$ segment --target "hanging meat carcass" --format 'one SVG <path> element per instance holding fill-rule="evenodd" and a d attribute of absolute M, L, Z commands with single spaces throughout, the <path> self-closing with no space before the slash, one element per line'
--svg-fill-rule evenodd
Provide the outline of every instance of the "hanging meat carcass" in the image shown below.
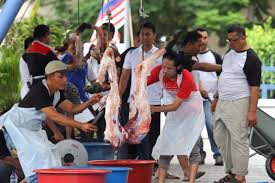
<path fill-rule="evenodd" d="M 165 53 L 165 49 L 160 49 L 147 58 L 136 68 L 135 73 L 135 85 L 133 94 L 131 94 L 130 107 L 129 120 L 125 126 L 125 130 L 127 131 L 129 135 L 128 139 L 128 143 L 133 144 L 139 144 L 145 137 L 150 129 L 151 117 L 150 105 L 148 99 L 146 88 L 147 88 L 147 77 L 150 73 L 151 70 L 154 65 L 156 59 L 161 56 Z"/>
<path fill-rule="evenodd" d="M 101 61 L 99 70 L 97 78 L 97 82 L 98 82 L 102 85 L 105 80 L 106 72 L 107 72 L 110 83 L 111 88 L 106 100 L 105 114 L 106 128 L 104 133 L 105 135 L 105 140 L 109 141 L 112 145 L 114 147 L 119 147 L 125 142 L 128 137 L 128 134 L 121 125 L 119 119 L 119 111 L 120 103 L 121 103 L 119 94 L 118 85 L 118 79 L 116 67 L 114 57 L 114 53 L 112 49 L 113 48 L 107 48 L 104 53 Z"/>

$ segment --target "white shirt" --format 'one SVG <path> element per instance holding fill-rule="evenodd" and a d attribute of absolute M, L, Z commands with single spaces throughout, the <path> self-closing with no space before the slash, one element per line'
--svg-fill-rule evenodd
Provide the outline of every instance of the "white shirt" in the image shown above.
<path fill-rule="evenodd" d="M 216 72 L 210 72 L 198 71 L 200 76 L 200 80 L 204 88 L 207 92 L 210 98 L 213 98 L 213 95 L 216 93 L 218 85 L 218 78 Z M 195 57 L 197 57 L 199 62 L 203 63 L 207 63 L 216 64 L 216 60 L 214 55 L 213 54 L 209 49 L 207 52 L 199 54 Z"/>
<path fill-rule="evenodd" d="M 20 92 L 21 96 L 21 98 L 22 100 L 27 93 L 28 93 L 29 89 L 28 85 L 27 84 L 31 79 L 31 78 L 27 64 L 21 56 L 19 63 L 19 67 L 21 82 L 21 94 Z"/>
<path fill-rule="evenodd" d="M 128 52 L 126 55 L 123 67 L 125 69 L 131 69 L 131 83 L 130 96 L 133 92 L 133 91 L 135 83 L 135 74 L 134 70 L 138 64 L 140 64 L 142 60 L 142 48 L 141 46 L 137 48 Z M 157 82 L 147 87 L 149 102 L 152 105 L 159 105 L 161 104 L 162 88 L 160 82 Z M 154 46 L 149 51 L 145 52 L 144 53 L 144 58 L 146 58 L 151 55 L 156 51 L 158 50 L 158 48 Z M 155 60 L 155 64 L 153 68 L 152 69 L 156 66 L 161 64 L 162 62 L 162 57 L 159 57 L 159 58 Z M 129 98 L 128 101 L 129 103 Z"/>
<path fill-rule="evenodd" d="M 97 75 L 99 70 L 99 65 L 97 61 L 97 60 L 92 57 L 90 57 L 92 58 L 88 60 L 87 63 L 88 68 L 87 71 L 88 69 L 87 74 L 87 78 L 89 82 L 90 80 L 90 82 L 95 80 L 97 79 Z"/>
<path fill-rule="evenodd" d="M 239 52 L 239 53 L 233 50 L 230 50 L 224 57 L 222 67 L 222 72 L 219 78 L 218 85 L 218 87 L 219 99 L 226 100 L 234 100 L 239 99 L 250 96 L 250 88 L 248 83 L 247 78 L 243 70 L 245 64 L 247 60 L 247 51 Z"/>

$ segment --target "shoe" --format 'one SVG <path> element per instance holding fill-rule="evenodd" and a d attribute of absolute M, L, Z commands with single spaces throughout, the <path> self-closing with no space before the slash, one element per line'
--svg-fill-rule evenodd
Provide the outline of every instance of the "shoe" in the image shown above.
<path fill-rule="evenodd" d="M 206 152 L 204 151 L 202 151 L 200 155 L 201 156 L 201 160 L 199 164 L 201 164 L 199 165 L 205 164 Z"/>
<path fill-rule="evenodd" d="M 198 173 L 197 171 L 196 179 L 198 179 L 204 175 L 205 175 L 206 172 L 203 172 L 199 171 Z M 185 176 L 182 181 L 189 181 L 189 177 L 187 177 Z"/>
<path fill-rule="evenodd" d="M 222 166 L 223 164 L 223 160 L 221 156 L 219 155 L 214 158 L 215 160 L 215 165 L 218 166 Z"/>

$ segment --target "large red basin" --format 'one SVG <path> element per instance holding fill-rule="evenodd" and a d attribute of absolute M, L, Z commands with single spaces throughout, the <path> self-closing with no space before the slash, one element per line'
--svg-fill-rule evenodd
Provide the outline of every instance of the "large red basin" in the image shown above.
<path fill-rule="evenodd" d="M 93 160 L 95 161 L 90 161 L 87 163 L 91 165 L 102 166 L 111 166 L 128 167 L 133 168 L 133 170 L 129 172 L 128 183 L 151 183 L 152 177 L 154 163 L 157 161 L 145 160 Z"/>
<path fill-rule="evenodd" d="M 111 173 L 111 171 L 107 170 L 84 169 L 56 169 L 52 168 L 54 169 L 45 169 L 35 170 L 33 171 L 37 173 L 38 179 L 38 183 L 106 183 L 106 175 L 107 173 Z"/>

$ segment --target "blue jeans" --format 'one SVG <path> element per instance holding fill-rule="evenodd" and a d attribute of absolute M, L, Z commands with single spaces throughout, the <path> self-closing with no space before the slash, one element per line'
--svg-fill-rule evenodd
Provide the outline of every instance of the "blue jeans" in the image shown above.
<path fill-rule="evenodd" d="M 208 135 L 208 137 L 210 142 L 212 153 L 213 151 L 213 156 L 214 158 L 220 155 L 220 153 L 213 136 L 214 120 L 213 115 L 210 109 L 211 107 L 211 103 L 208 101 L 204 101 L 203 104 L 205 116 L 205 122 Z M 201 153 L 203 150 L 203 146 L 201 146 Z"/>
<path fill-rule="evenodd" d="M 26 177 L 26 179 L 27 183 L 38 183 L 38 179 L 36 174 L 33 175 L 28 177 Z"/>

